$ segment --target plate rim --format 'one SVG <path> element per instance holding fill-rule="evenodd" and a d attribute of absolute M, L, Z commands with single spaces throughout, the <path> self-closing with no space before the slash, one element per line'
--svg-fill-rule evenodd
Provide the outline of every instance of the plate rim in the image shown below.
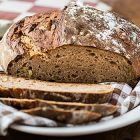
<path fill-rule="evenodd" d="M 28 126 L 16 124 L 12 125 L 11 128 L 15 130 L 27 133 L 40 135 L 49 136 L 77 136 L 82 135 L 93 134 L 110 131 L 111 130 L 117 129 L 134 123 L 140 121 L 140 105 L 137 107 L 121 116 L 119 116 L 110 120 L 100 122 L 82 126 L 66 127 L 60 127 L 46 128 L 42 127 Z M 113 124 L 115 125 L 112 125 Z"/>

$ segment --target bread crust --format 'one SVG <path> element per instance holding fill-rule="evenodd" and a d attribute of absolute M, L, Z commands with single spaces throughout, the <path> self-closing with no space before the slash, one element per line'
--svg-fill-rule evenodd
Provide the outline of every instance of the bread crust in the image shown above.
<path fill-rule="evenodd" d="M 4 103 L 5 104 L 16 108 L 21 110 L 26 109 L 30 109 L 38 107 L 47 107 L 54 108 L 54 109 L 58 108 L 66 110 L 84 110 L 93 112 L 101 114 L 103 116 L 107 116 L 112 114 L 116 112 L 118 108 L 117 107 L 116 105 L 106 104 L 87 104 L 72 102 L 60 102 L 44 100 L 35 99 L 35 100 L 28 99 L 24 99 L 8 98 L 0 98 L 0 102 Z"/>
<path fill-rule="evenodd" d="M 41 99 L 54 101 L 73 102 L 92 103 L 105 103 L 109 101 L 112 95 L 114 88 L 110 85 L 106 85 L 86 84 L 75 84 L 59 83 L 55 83 L 47 82 L 36 80 L 28 80 L 24 78 L 18 78 L 2 74 L 0 74 L 0 97 L 8 97 L 22 99 Z"/>
<path fill-rule="evenodd" d="M 90 7 L 86 6 L 81 7 L 81 6 L 75 4 L 75 2 L 71 2 L 69 6 L 64 9 L 60 16 L 60 20 L 56 30 L 55 39 L 56 46 L 60 46 L 65 44 L 69 44 L 86 46 L 90 46 L 120 54 L 121 55 L 125 57 L 133 66 L 134 69 L 137 76 L 140 76 L 140 70 L 139 72 L 140 62 L 140 30 L 137 26 L 130 22 L 126 20 L 122 17 L 115 13 L 111 12 L 106 12 L 100 11 L 89 6 Z"/>
<path fill-rule="evenodd" d="M 105 103 L 109 101 L 112 95 L 113 91 L 113 87 L 112 87 L 109 85 L 105 85 L 83 84 L 76 84 L 56 83 L 46 82 L 35 80 L 27 80 L 23 78 L 18 78 L 10 76 L 4 75 L 5 74 L 0 74 L 0 97 L 8 97 L 22 99 L 40 99 L 56 101 L 71 102 L 93 103 Z"/>
<path fill-rule="evenodd" d="M 74 45 L 89 46 L 94 47 L 122 55 L 133 67 L 134 71 L 134 77 L 138 78 L 140 75 L 139 66 L 140 68 L 140 30 L 138 27 L 114 13 L 110 12 L 104 12 L 97 10 L 92 7 L 76 5 L 73 1 L 61 12 L 55 12 L 41 13 L 24 19 L 15 24 L 10 28 L 8 34 L 7 32 L 6 38 L 7 48 L 5 47 L 4 51 L 2 50 L 3 55 L 1 55 L 1 63 L 5 71 L 7 71 L 7 67 L 10 67 L 10 65 L 15 58 L 15 57 L 21 55 L 22 57 L 25 53 L 29 53 L 32 57 L 32 55 L 41 54 L 41 55 L 46 54 L 48 50 L 51 50 L 64 45 Z M 6 55 L 13 56 L 8 59 L 5 59 Z"/>
<path fill-rule="evenodd" d="M 82 110 L 75 110 L 77 111 L 70 110 L 56 109 L 52 109 L 48 107 L 42 107 L 38 108 L 40 107 L 36 108 L 35 108 L 27 110 L 21 110 L 25 113 L 27 113 L 31 115 L 35 115 L 39 116 L 44 117 L 55 120 L 62 123 L 72 124 L 76 125 L 77 124 L 81 124 L 97 120 L 98 119 L 102 116 L 98 113 Z"/>

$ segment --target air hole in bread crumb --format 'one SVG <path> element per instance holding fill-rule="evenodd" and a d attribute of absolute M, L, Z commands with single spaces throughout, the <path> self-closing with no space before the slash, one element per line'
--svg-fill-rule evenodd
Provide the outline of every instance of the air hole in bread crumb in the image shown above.
<path fill-rule="evenodd" d="M 42 78 L 42 76 L 40 76 L 39 75 L 38 80 L 41 80 Z"/>
<path fill-rule="evenodd" d="M 70 75 L 68 75 L 68 79 L 71 79 Z"/>
<path fill-rule="evenodd" d="M 55 68 L 59 68 L 59 65 L 55 65 Z"/>
<path fill-rule="evenodd" d="M 121 70 L 121 69 L 118 65 L 118 69 Z"/>
<path fill-rule="evenodd" d="M 32 70 L 32 68 L 33 67 L 29 66 L 29 70 Z"/>
<path fill-rule="evenodd" d="M 75 74 L 72 74 L 71 77 L 76 78 L 79 76 Z"/>
<path fill-rule="evenodd" d="M 62 73 L 60 72 L 62 71 L 58 71 L 58 74 Z"/>
<path fill-rule="evenodd" d="M 95 56 L 95 53 L 90 53 L 91 56 Z"/>
<path fill-rule="evenodd" d="M 127 60 L 130 65 L 132 65 L 132 62 L 129 60 Z"/>
<path fill-rule="evenodd" d="M 92 50 L 88 49 L 85 50 L 88 52 L 92 52 Z"/>
<path fill-rule="evenodd" d="M 93 74 L 96 72 L 92 71 L 92 75 Z"/>
<path fill-rule="evenodd" d="M 25 63 L 21 66 L 24 67 L 28 66 L 27 65 L 27 63 Z"/>
<path fill-rule="evenodd" d="M 56 56 L 56 58 L 60 58 L 61 57 L 58 53 Z"/>
<path fill-rule="evenodd" d="M 116 62 L 112 61 L 110 61 L 110 64 L 112 64 L 116 65 Z"/>

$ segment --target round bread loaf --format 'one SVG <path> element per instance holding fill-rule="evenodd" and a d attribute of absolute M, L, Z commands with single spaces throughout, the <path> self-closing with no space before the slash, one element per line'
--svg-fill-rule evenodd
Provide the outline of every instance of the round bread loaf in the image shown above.
<path fill-rule="evenodd" d="M 79 5 L 72 1 L 69 5 L 64 8 L 62 12 L 59 11 L 55 12 L 42 13 L 29 17 L 27 17 L 12 26 L 9 30 L 5 35 L 2 42 L 1 51 L 1 63 L 5 71 L 12 75 L 20 76 L 25 77 L 49 81 L 63 82 L 86 83 L 113 82 L 125 82 L 131 84 L 135 82 L 140 76 L 140 30 L 138 27 L 114 13 L 110 12 L 106 12 L 100 11 L 89 6 L 85 6 Z"/>

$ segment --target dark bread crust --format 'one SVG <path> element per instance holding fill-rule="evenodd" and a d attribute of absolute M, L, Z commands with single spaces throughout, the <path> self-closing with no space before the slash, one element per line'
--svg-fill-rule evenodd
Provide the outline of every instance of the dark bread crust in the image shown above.
<path fill-rule="evenodd" d="M 132 64 L 134 69 L 137 76 L 140 76 L 140 70 L 139 72 L 140 62 L 140 30 L 137 26 L 121 17 L 115 13 L 109 12 L 105 12 L 97 10 L 92 7 L 78 6 L 75 2 L 71 2 L 70 5 L 65 8 L 61 14 L 59 20 L 60 18 L 59 24 L 56 30 L 54 46 L 60 46 L 65 44 L 69 44 L 87 46 L 92 46 L 100 49 L 107 50 L 117 53 L 123 56 L 129 60 Z"/>
<path fill-rule="evenodd" d="M 116 112 L 117 110 L 117 106 L 112 105 L 108 104 L 85 104 L 81 103 L 65 102 L 59 102 L 43 100 L 39 100 L 23 99 L 7 98 L 0 98 L 0 102 L 4 103 L 5 104 L 21 110 L 26 109 L 30 109 L 40 107 L 48 107 L 56 109 L 58 108 L 62 109 L 60 108 L 67 110 L 82 110 L 89 111 L 101 114 L 103 116 L 107 116 L 112 114 Z"/>
<path fill-rule="evenodd" d="M 0 97 L 9 97 L 21 99 L 40 99 L 56 101 L 71 102 L 93 103 L 107 103 L 110 99 L 114 90 L 112 86 L 108 85 L 104 85 L 86 84 L 75 84 L 57 83 L 47 82 L 36 80 L 27 80 L 23 78 L 16 78 L 11 76 L 3 75 L 5 74 L 0 74 Z"/>
<path fill-rule="evenodd" d="M 57 25 L 57 18 L 60 13 L 60 11 L 48 11 L 50 12 L 35 14 L 37 15 L 27 17 L 18 22 L 11 27 L 13 28 L 10 28 L 8 33 L 7 36 L 7 40 L 6 40 L 9 46 L 11 46 L 14 48 L 20 49 L 20 48 L 24 49 L 25 52 L 32 48 L 32 50 L 36 51 L 45 52 L 50 49 L 52 49 L 52 44 L 54 36 L 55 29 Z M 27 36 L 28 37 L 26 41 L 24 43 L 23 38 Z"/>
<path fill-rule="evenodd" d="M 11 26 L 4 35 L 1 42 L 0 43 L 0 64 L 5 72 L 7 72 L 7 69 L 10 62 L 16 58 L 20 56 L 24 56 L 26 54 L 32 54 L 30 55 L 37 54 L 43 54 L 43 52 L 45 52 L 50 49 L 52 49 L 52 45 L 54 33 L 56 27 L 57 17 L 60 13 L 60 11 L 58 10 L 56 11 L 49 11 L 45 13 L 40 13 L 33 16 L 31 16 L 27 17 L 16 23 Z M 47 45 L 47 50 L 46 48 Z"/>
<path fill-rule="evenodd" d="M 68 46 L 64 46 L 66 47 L 70 46 L 74 48 L 76 44 L 84 47 L 91 46 L 91 48 L 95 48 L 121 55 L 126 61 L 129 65 L 130 73 L 126 72 L 125 76 L 131 78 L 128 80 L 124 79 L 114 80 L 115 77 L 103 80 L 104 78 L 100 80 L 93 81 L 93 83 L 103 82 L 105 81 L 126 82 L 132 85 L 132 81 L 140 77 L 140 73 L 139 69 L 140 65 L 140 31 L 138 27 L 115 14 L 110 12 L 103 12 L 95 9 L 91 7 L 84 7 L 86 6 L 81 7 L 72 2 L 69 6 L 64 9 L 62 13 L 60 12 L 52 12 L 44 14 L 38 14 L 31 17 L 28 17 L 11 27 L 7 35 L 7 40 L 6 40 L 8 44 L 15 53 L 17 50 L 17 55 L 16 59 L 12 57 L 10 63 L 8 67 L 8 73 L 14 75 L 19 75 L 11 69 L 14 68 L 18 60 L 22 60 L 24 56 L 29 55 L 31 59 L 35 56 L 40 56 L 40 64 L 42 60 L 41 58 L 44 57 L 45 60 L 48 61 L 48 54 L 50 50 L 54 50 L 57 47 L 61 48 L 63 44 Z M 56 79 L 57 82 L 66 82 L 70 79 L 65 80 L 61 79 L 60 80 Z M 113 68 L 108 67 L 108 71 L 110 71 L 110 74 L 113 74 Z M 105 71 L 101 74 L 95 73 L 97 76 L 101 76 L 107 72 Z M 83 79 L 76 81 L 72 80 L 69 82 L 82 82 Z M 51 80 L 47 77 L 46 79 L 45 77 L 40 80 Z M 3 57 L 0 61 L 7 61 Z M 7 65 L 3 66 L 7 71 Z M 124 77 L 118 74 L 117 77 Z M 35 79 L 39 79 L 36 75 Z M 68 68 L 72 70 L 72 67 Z M 120 71 L 125 71 L 124 69 Z M 88 81 L 87 83 L 92 83 Z"/>
<path fill-rule="evenodd" d="M 108 102 L 111 97 L 112 93 L 108 94 L 110 93 L 104 94 L 90 94 L 84 93 L 86 94 L 81 93 L 83 94 L 77 93 L 79 94 L 71 93 L 52 92 L 46 91 L 46 92 L 44 91 L 28 89 L 22 89 L 22 86 L 19 90 L 19 87 L 18 89 L 14 88 L 6 88 L 8 89 L 0 87 L 0 97 L 8 97 L 22 99 L 40 99 L 54 101 L 72 102 L 91 103 L 104 103 Z M 78 98 L 77 100 L 77 96 L 79 96 Z"/>
<path fill-rule="evenodd" d="M 48 118 L 51 119 L 67 124 L 81 124 L 89 122 L 94 121 L 100 118 L 101 116 L 100 114 L 88 111 L 82 110 L 75 110 L 77 111 L 70 110 L 56 109 L 52 109 L 47 107 L 44 107 L 40 108 L 35 108 L 27 110 L 22 110 L 22 111 L 31 115 L 35 115 Z"/>

